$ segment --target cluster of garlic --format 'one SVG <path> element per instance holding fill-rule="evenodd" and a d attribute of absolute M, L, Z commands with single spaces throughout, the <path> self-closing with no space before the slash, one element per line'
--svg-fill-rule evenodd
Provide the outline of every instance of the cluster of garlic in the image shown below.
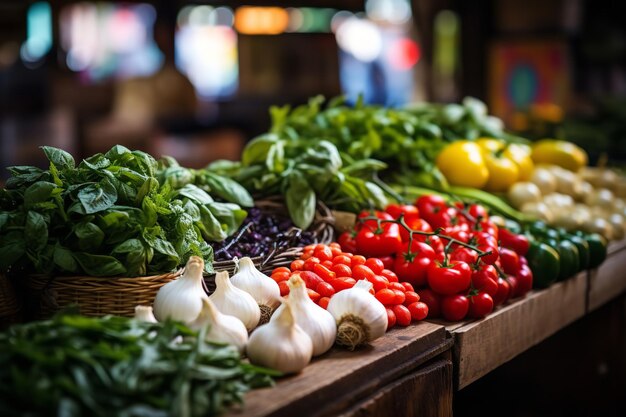
<path fill-rule="evenodd" d="M 336 343 L 352 349 L 382 336 L 388 327 L 385 307 L 369 293 L 372 284 L 365 280 L 359 281 L 353 288 L 339 292 L 331 299 L 327 311 L 315 304 L 309 297 L 303 280 L 297 272 L 289 280 L 290 294 L 288 300 L 282 299 L 276 282 L 256 269 L 250 258 L 241 259 L 238 272 L 230 279 L 227 272 L 216 273 L 216 289 L 210 297 L 205 294 L 202 281 L 203 259 L 191 256 L 180 278 L 165 285 L 158 291 L 154 304 L 154 315 L 151 307 L 136 306 L 135 317 L 139 320 L 149 322 L 168 319 L 179 320 L 195 330 L 207 328 L 206 341 L 233 344 L 243 355 L 244 351 L 252 363 L 272 368 L 285 373 L 300 372 L 314 357 L 325 353 Z"/>

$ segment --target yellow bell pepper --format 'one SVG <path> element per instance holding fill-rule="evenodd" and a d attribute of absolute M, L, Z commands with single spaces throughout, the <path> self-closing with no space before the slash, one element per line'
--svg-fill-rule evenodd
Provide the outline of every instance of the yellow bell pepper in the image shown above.
<path fill-rule="evenodd" d="M 438 156 L 436 162 L 437 166 L 446 178 L 450 184 L 454 185 L 478 188 L 482 188 L 487 182 L 489 178 L 489 172 L 485 164 L 481 149 L 476 143 L 468 141 L 456 141 L 446 146 Z"/>
<path fill-rule="evenodd" d="M 482 138 L 476 141 L 482 151 L 485 164 L 489 172 L 489 177 L 484 189 L 489 191 L 502 192 L 506 190 L 519 179 L 519 170 L 518 165 L 504 154 L 508 148 L 505 142 L 495 139 Z"/>
<path fill-rule="evenodd" d="M 519 171 L 519 176 L 518 181 L 528 181 L 532 176 L 534 169 L 534 164 L 531 155 L 532 150 L 528 145 L 522 144 L 510 143 L 503 152 L 503 155 L 515 162 Z"/>
<path fill-rule="evenodd" d="M 578 171 L 583 167 L 587 165 L 588 159 L 586 152 L 581 148 L 570 142 L 560 140 L 544 139 L 537 142 L 533 145 L 531 156 L 535 164 L 548 164 L 557 165 L 574 172 Z"/>

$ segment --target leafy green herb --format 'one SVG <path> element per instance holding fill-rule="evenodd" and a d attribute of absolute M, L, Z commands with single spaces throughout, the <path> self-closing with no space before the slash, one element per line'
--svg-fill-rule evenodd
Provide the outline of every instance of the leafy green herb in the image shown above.
<path fill-rule="evenodd" d="M 119 317 L 90 318 L 73 315 L 59 315 L 51 320 L 13 326 L 0 336 L 0 415 L 61 416 L 179 416 L 184 417 L 216 415 L 228 407 L 243 403 L 243 394 L 250 389 L 271 385 L 278 373 L 243 363 L 235 347 L 204 342 L 204 330 L 197 334 L 180 324 L 172 322 L 152 324 Z"/>

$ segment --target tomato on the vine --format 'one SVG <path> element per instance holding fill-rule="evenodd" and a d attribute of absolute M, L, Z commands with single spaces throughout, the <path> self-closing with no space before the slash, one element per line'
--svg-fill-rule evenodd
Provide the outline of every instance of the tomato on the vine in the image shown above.
<path fill-rule="evenodd" d="M 499 237 L 501 245 L 506 248 L 510 249 L 516 252 L 518 255 L 523 256 L 529 251 L 530 245 L 528 238 L 525 236 L 520 234 L 516 234 L 504 228 L 499 230 Z"/>
<path fill-rule="evenodd" d="M 429 310 L 427 305 L 423 302 L 413 302 L 413 303 L 406 305 L 411 314 L 411 318 L 416 321 L 419 321 L 424 319 L 428 316 Z"/>
<path fill-rule="evenodd" d="M 338 242 L 340 245 L 342 250 L 346 252 L 355 253 L 357 248 L 356 245 L 355 235 L 354 232 L 349 232 L 347 231 L 340 234 L 338 238 Z"/>
<path fill-rule="evenodd" d="M 391 215 L 394 219 L 398 219 L 403 213 L 405 220 L 416 218 L 420 215 L 417 207 L 413 205 L 394 204 L 390 204 L 385 208 L 385 212 Z"/>
<path fill-rule="evenodd" d="M 482 263 L 477 269 L 473 269 L 471 279 L 473 287 L 478 290 L 486 293 L 493 297 L 497 294 L 498 290 L 498 277 L 496 269 L 491 265 Z"/>
<path fill-rule="evenodd" d="M 494 302 L 492 298 L 488 293 L 480 292 L 477 294 L 469 297 L 469 316 L 473 318 L 482 318 L 489 314 L 493 311 L 494 307 Z"/>
<path fill-rule="evenodd" d="M 378 228 L 371 229 L 366 225 L 359 231 L 356 237 L 356 242 L 357 252 L 365 256 L 370 257 L 388 256 L 397 251 L 401 243 L 399 228 L 398 224 L 387 223 Z"/>
<path fill-rule="evenodd" d="M 472 265 L 476 263 L 478 259 L 478 253 L 472 249 L 465 247 L 457 247 L 450 255 L 450 261 L 461 261 L 466 263 Z"/>
<path fill-rule="evenodd" d="M 513 294 L 513 297 L 522 297 L 526 295 L 532 288 L 533 284 L 533 275 L 531 269 L 526 265 L 522 265 L 517 273 L 515 277 L 517 285 L 515 294 Z"/>
<path fill-rule="evenodd" d="M 424 288 L 417 291 L 421 302 L 425 303 L 428 307 L 429 312 L 427 317 L 434 318 L 438 318 L 441 314 L 441 296 L 428 288 Z"/>
<path fill-rule="evenodd" d="M 462 320 L 467 316 L 469 309 L 469 301 L 467 297 L 461 294 L 454 294 L 452 295 L 448 295 L 443 297 L 441 303 L 441 311 L 442 315 L 446 320 L 451 321 L 458 321 Z"/>
<path fill-rule="evenodd" d="M 468 214 L 474 218 L 476 220 L 489 220 L 489 216 L 487 211 L 483 206 L 476 204 L 471 204 L 467 210 Z"/>
<path fill-rule="evenodd" d="M 466 290 L 469 288 L 471 280 L 471 269 L 467 263 L 457 261 L 449 265 L 439 265 L 432 262 L 427 272 L 427 280 L 430 287 L 432 289 L 436 292 L 443 295 L 452 295 Z"/>
<path fill-rule="evenodd" d="M 500 277 L 497 282 L 498 286 L 498 289 L 494 297 L 492 297 L 494 302 L 494 306 L 498 306 L 510 298 L 511 287 L 507 281 Z"/>
<path fill-rule="evenodd" d="M 416 218 L 410 218 L 405 221 L 406 225 L 413 231 L 423 232 L 428 233 L 432 233 L 433 231 L 429 223 L 423 219 L 415 217 Z M 409 242 L 410 233 L 403 226 L 400 229 L 401 238 L 403 242 Z M 413 240 L 420 239 L 418 240 L 424 241 L 427 235 L 417 234 L 419 233 L 413 233 Z"/>
<path fill-rule="evenodd" d="M 501 248 L 500 253 L 500 262 L 505 273 L 509 274 L 514 275 L 519 271 L 521 266 L 519 260 L 519 256 L 517 253 L 510 249 L 505 248 Z"/>

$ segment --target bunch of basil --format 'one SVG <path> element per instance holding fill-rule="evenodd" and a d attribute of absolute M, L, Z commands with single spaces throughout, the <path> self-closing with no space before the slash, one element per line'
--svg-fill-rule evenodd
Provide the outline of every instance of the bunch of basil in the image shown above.
<path fill-rule="evenodd" d="M 205 261 L 207 274 L 212 272 L 213 251 L 208 241 L 221 241 L 237 230 L 248 214 L 240 206 L 250 206 L 254 203 L 248 192 L 233 180 L 215 175 L 195 186 L 196 172 L 180 167 L 171 157 L 160 163 L 144 152 L 129 150 L 122 146 L 115 146 L 105 154 L 95 154 L 76 165 L 70 153 L 51 147 L 42 148 L 50 162 L 49 169 L 45 170 L 30 166 L 17 166 L 9 168 L 12 174 L 0 194 L 0 273 L 10 269 L 36 273 L 85 274 L 96 276 L 136 276 L 170 271 L 184 264 L 191 255 L 201 256 Z M 217 203 L 207 191 L 225 201 Z"/>

